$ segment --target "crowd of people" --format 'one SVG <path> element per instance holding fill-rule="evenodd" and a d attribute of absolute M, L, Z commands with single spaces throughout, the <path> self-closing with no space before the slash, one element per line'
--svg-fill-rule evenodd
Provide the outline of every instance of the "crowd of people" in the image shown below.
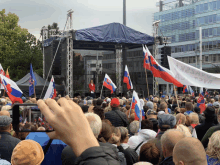
<path fill-rule="evenodd" d="M 38 165 L 62 165 L 82 164 L 95 165 L 142 165 L 216 165 L 220 164 L 220 107 L 218 95 L 209 96 L 205 98 L 206 104 L 206 108 L 204 112 L 200 113 L 200 109 L 197 105 L 198 97 L 193 97 L 189 95 L 173 97 L 164 96 L 162 97 L 150 96 L 149 99 L 140 98 L 141 107 L 143 111 L 142 119 L 139 119 L 133 106 L 131 106 L 132 98 L 120 97 L 95 98 L 79 96 L 74 98 L 66 97 L 57 97 L 53 99 L 39 100 L 32 98 L 24 100 L 24 103 L 36 103 L 45 118 L 40 121 L 29 122 L 22 120 L 19 126 L 24 132 L 16 132 L 13 130 L 12 121 L 9 111 L 12 107 L 10 100 L 7 98 L 0 99 L 0 104 L 1 108 L 0 115 L 0 164 L 25 165 L 23 164 Z M 42 131 L 49 130 L 54 130 L 48 133 Z"/>

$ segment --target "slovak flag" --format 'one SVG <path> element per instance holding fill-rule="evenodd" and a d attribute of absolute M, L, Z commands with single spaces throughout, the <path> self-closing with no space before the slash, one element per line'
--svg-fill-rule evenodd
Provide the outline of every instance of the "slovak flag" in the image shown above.
<path fill-rule="evenodd" d="M 148 49 L 147 47 L 147 50 L 144 46 L 143 49 L 144 60 L 143 67 L 148 70 L 150 70 L 150 66 L 149 57 L 150 53 Z"/>
<path fill-rule="evenodd" d="M 53 76 L 52 76 L 51 80 L 46 93 L 44 99 L 50 98 L 53 99 L 57 96 L 56 95 L 55 82 Z"/>
<path fill-rule="evenodd" d="M 115 93 L 116 87 L 117 89 L 116 85 L 115 85 L 107 74 L 105 74 L 105 77 L 103 82 L 103 86 L 104 86 L 110 90 L 111 90 L 111 95 L 114 91 Z"/>
<path fill-rule="evenodd" d="M 206 88 L 205 95 L 206 96 L 208 96 L 209 98 L 210 95 L 208 91 L 207 90 Z"/>
<path fill-rule="evenodd" d="M 178 87 L 183 87 L 183 84 L 182 84 L 173 77 L 173 73 L 168 69 L 159 65 L 155 59 L 153 57 L 147 47 L 146 46 L 146 50 L 148 53 L 148 57 L 150 65 L 150 69 L 149 69 L 152 73 L 154 77 L 162 78 L 164 81 L 169 82 L 173 84 Z"/>
<path fill-rule="evenodd" d="M 13 105 L 16 102 L 23 103 L 22 99 L 19 97 L 21 97 L 23 93 L 20 89 L 15 82 L 8 78 L 0 74 L 0 77 L 2 81 L 2 84 L 6 92 L 9 97 L 9 98 L 12 102 Z"/>
<path fill-rule="evenodd" d="M 202 87 L 201 89 L 198 100 L 197 101 L 197 107 L 201 108 L 200 109 L 200 113 L 204 113 L 202 112 L 205 111 L 206 108 L 205 103 L 204 94 L 202 90 Z"/>
<path fill-rule="evenodd" d="M 39 116 L 38 121 L 42 122 L 44 120 L 40 117 Z"/>
<path fill-rule="evenodd" d="M 135 120 L 137 120 L 141 121 L 144 116 L 142 116 L 142 112 L 141 105 L 138 95 L 135 91 L 134 89 L 133 93 L 131 106 L 132 107 L 130 108 L 135 110 Z"/>
<path fill-rule="evenodd" d="M 5 73 L 3 68 L 1 64 L 0 65 L 0 74 L 4 75 L 5 77 Z"/>
<path fill-rule="evenodd" d="M 195 93 L 194 92 L 190 86 L 188 86 L 190 92 L 193 97 L 195 96 Z"/>
<path fill-rule="evenodd" d="M 125 65 L 125 69 L 123 82 L 127 84 L 127 88 L 128 90 L 133 89 L 133 84 L 132 84 L 130 76 L 127 65 Z"/>
<path fill-rule="evenodd" d="M 185 86 L 184 84 L 183 93 L 187 93 L 188 91 L 186 84 Z"/>

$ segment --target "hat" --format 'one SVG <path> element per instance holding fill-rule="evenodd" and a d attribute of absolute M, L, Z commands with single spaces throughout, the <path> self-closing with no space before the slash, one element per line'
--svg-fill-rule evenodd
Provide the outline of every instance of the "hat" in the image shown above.
<path fill-rule="evenodd" d="M 11 160 L 11 164 L 14 165 L 32 164 L 33 165 L 40 165 L 41 163 L 44 159 L 44 153 L 42 148 L 40 144 L 35 141 L 31 140 L 24 140 L 20 142 L 19 142 L 14 149 L 12 153 Z"/>
<path fill-rule="evenodd" d="M 219 103 L 218 102 L 214 102 L 213 105 L 215 108 L 219 108 Z"/>
<path fill-rule="evenodd" d="M 215 111 L 214 107 L 207 107 L 205 111 L 203 112 L 207 118 L 207 116 L 214 116 L 215 115 Z"/>
<path fill-rule="evenodd" d="M 107 100 L 107 103 L 111 102 L 111 99 L 109 97 Z"/>
<path fill-rule="evenodd" d="M 12 118 L 11 118 L 8 116 L 0 116 L 0 127 L 2 127 L 9 126 L 12 122 Z"/>
<path fill-rule="evenodd" d="M 146 105 L 149 109 L 153 109 L 153 102 L 149 101 L 146 103 Z"/>
<path fill-rule="evenodd" d="M 118 107 L 120 104 L 119 99 L 115 98 L 114 97 L 111 101 L 111 106 L 114 107 Z"/>
<path fill-rule="evenodd" d="M 147 115 L 157 115 L 157 113 L 151 109 L 149 109 L 146 114 Z"/>
<path fill-rule="evenodd" d="M 170 129 L 173 128 L 176 124 L 176 119 L 173 115 L 167 114 L 162 114 L 164 115 L 159 115 L 158 118 L 158 124 L 160 128 L 164 128 L 163 127 Z"/>

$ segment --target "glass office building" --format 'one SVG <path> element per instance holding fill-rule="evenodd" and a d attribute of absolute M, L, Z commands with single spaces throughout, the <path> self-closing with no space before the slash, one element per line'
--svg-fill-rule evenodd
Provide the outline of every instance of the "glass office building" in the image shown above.
<path fill-rule="evenodd" d="M 160 20 L 159 29 L 159 35 L 166 37 L 171 37 L 172 44 L 167 44 L 172 47 L 172 52 L 171 56 L 179 60 L 192 65 L 199 67 L 199 28 L 202 27 L 202 46 L 203 54 L 202 52 L 203 65 L 203 69 L 207 70 L 211 68 L 214 68 L 220 64 L 220 0 L 165 0 L 159 3 L 159 12 L 154 13 L 154 21 Z M 157 58 L 160 59 L 160 56 Z M 159 51 L 160 54 L 160 48 Z"/>

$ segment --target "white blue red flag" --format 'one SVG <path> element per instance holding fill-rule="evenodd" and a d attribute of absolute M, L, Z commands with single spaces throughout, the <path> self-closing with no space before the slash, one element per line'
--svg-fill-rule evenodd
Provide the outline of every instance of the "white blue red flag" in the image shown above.
<path fill-rule="evenodd" d="M 173 75 L 171 71 L 159 65 L 155 59 L 153 57 L 147 47 L 146 46 L 146 51 L 148 55 L 148 59 L 150 64 L 150 68 L 147 70 L 150 70 L 152 73 L 154 77 L 156 77 L 161 78 L 167 82 L 168 82 L 172 83 L 178 87 L 183 87 L 183 84 L 176 80 L 172 75 Z"/>
<path fill-rule="evenodd" d="M 137 120 L 141 121 L 144 116 L 142 116 L 142 112 L 140 100 L 137 93 L 136 93 L 134 89 L 133 93 L 131 106 L 132 107 L 130 108 L 135 110 L 135 120 Z"/>
<path fill-rule="evenodd" d="M 198 100 L 197 101 L 197 107 L 201 108 L 200 109 L 200 113 L 203 113 L 204 112 L 206 108 L 205 103 L 204 94 L 202 88 L 201 88 Z"/>
<path fill-rule="evenodd" d="M 206 88 L 205 95 L 206 96 L 208 96 L 209 98 L 210 95 L 208 91 L 207 90 Z"/>
<path fill-rule="evenodd" d="M 105 74 L 105 77 L 103 82 L 103 86 L 104 86 L 110 90 L 111 90 L 111 95 L 114 91 L 115 93 L 115 91 L 117 87 L 116 86 L 107 74 Z"/>
<path fill-rule="evenodd" d="M 150 66 L 149 57 L 150 53 L 149 50 L 144 47 L 143 48 L 143 52 L 144 60 L 143 67 L 148 70 L 150 70 Z"/>
<path fill-rule="evenodd" d="M 0 74 L 1 80 L 2 80 L 2 84 L 9 98 L 12 102 L 14 104 L 16 102 L 23 103 L 22 99 L 19 97 L 21 97 L 23 93 L 14 81 Z"/>
<path fill-rule="evenodd" d="M 125 69 L 123 82 L 127 84 L 127 88 L 128 90 L 133 89 L 133 84 L 132 84 L 130 76 L 127 65 L 125 65 Z"/>
<path fill-rule="evenodd" d="M 53 75 L 50 82 L 46 93 L 44 99 L 51 98 L 52 99 L 56 97 L 55 80 L 54 82 L 54 80 Z"/>
<path fill-rule="evenodd" d="M 188 91 L 186 84 L 185 86 L 184 84 L 183 93 L 187 93 Z"/>
<path fill-rule="evenodd" d="M 29 86 L 29 96 L 30 96 L 34 94 L 34 86 L 38 85 L 37 84 L 37 82 L 33 71 L 32 64 L 30 64 L 30 71 Z"/>
<path fill-rule="evenodd" d="M 188 86 L 189 90 L 189 91 L 194 98 L 195 94 L 192 88 L 190 87 L 192 86 Z"/>

